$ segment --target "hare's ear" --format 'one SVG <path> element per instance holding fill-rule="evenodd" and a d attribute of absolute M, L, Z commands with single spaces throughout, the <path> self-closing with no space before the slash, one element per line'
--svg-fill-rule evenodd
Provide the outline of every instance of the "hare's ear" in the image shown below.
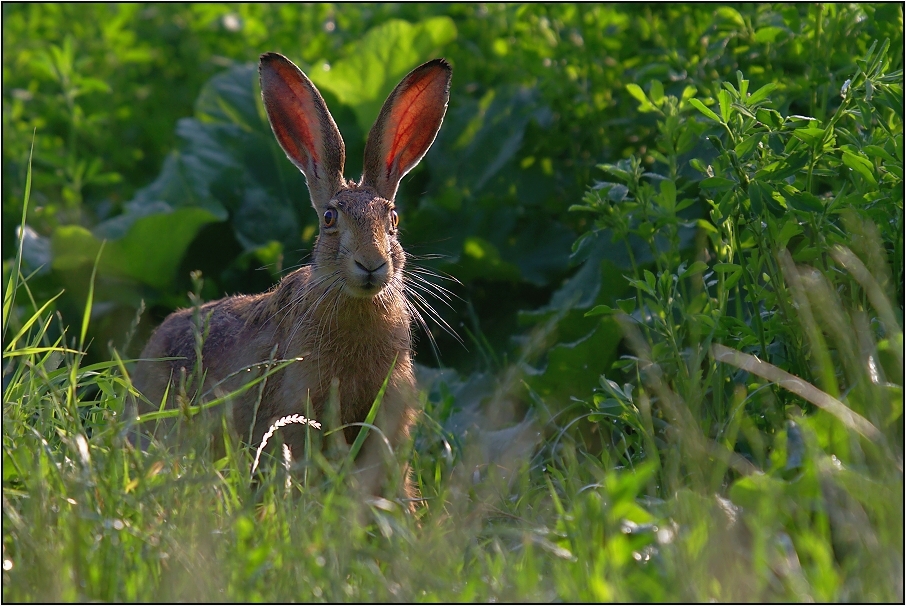
<path fill-rule="evenodd" d="M 338 129 L 322 97 L 314 85 L 296 65 L 279 53 L 265 53 L 260 56 L 259 73 L 263 100 L 270 125 L 278 141 L 289 159 L 305 174 L 313 205 L 319 210 L 342 187 L 345 158 L 345 146 Z"/>
<path fill-rule="evenodd" d="M 421 160 L 433 142 L 440 128 L 448 103 L 452 69 L 444 59 L 435 59 L 413 70 L 396 87 L 385 102 L 377 120 L 371 130 L 366 143 L 362 184 L 373 187 L 383 198 L 393 201 L 400 179 Z"/>

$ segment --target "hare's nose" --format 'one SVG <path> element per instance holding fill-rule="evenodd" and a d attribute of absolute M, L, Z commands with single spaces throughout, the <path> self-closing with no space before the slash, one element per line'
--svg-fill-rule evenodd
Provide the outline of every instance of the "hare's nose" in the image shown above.
<path fill-rule="evenodd" d="M 382 262 L 378 265 L 376 267 L 370 268 L 364 265 L 357 260 L 355 260 L 355 265 L 361 270 L 369 274 L 373 274 L 373 273 L 377 272 L 386 266 L 386 261 Z"/>

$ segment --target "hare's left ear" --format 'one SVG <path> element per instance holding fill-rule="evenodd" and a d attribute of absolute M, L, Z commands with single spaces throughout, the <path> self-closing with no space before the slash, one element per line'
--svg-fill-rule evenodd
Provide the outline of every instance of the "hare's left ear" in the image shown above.
<path fill-rule="evenodd" d="M 452 71 L 451 66 L 443 59 L 434 59 L 411 71 L 396 87 L 385 102 L 377 120 L 371 130 L 366 143 L 362 184 L 375 188 L 380 197 L 393 201 L 400 179 L 420 161 L 432 144 L 439 130 L 447 107 Z"/>
<path fill-rule="evenodd" d="M 270 52 L 260 56 L 259 71 L 262 96 L 268 119 L 274 134 L 287 156 L 305 175 L 313 206 L 322 213 L 331 197 L 342 188 L 345 157 L 345 145 L 334 121 L 321 95 L 307 76 L 287 58 L 277 53 Z"/>

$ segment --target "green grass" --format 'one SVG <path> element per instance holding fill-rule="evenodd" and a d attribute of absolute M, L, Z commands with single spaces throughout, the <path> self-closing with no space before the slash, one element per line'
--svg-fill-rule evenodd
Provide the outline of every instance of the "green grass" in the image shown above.
<path fill-rule="evenodd" d="M 6 239 L 3 269 L 2 599 L 6 601 L 903 601 L 903 80 L 901 8 L 891 5 L 775 5 L 749 6 L 460 5 L 433 22 L 435 5 L 291 6 L 105 6 L 77 15 L 51 4 L 10 11 L 10 64 L 3 67 L 11 138 L 3 157 L 28 168 L 4 182 L 4 235 L 27 225 L 29 238 Z M 269 286 L 242 273 L 305 246 L 311 214 L 263 248 L 255 237 L 226 251 L 204 244 L 250 227 L 242 217 L 261 216 L 263 233 L 277 233 L 297 204 L 282 194 L 247 198 L 268 211 L 247 209 L 179 254 L 161 233 L 188 215 L 132 213 L 138 229 L 119 235 L 109 227 L 127 216 L 116 206 L 147 182 L 183 204 L 180 172 L 159 167 L 165 155 L 213 162 L 209 176 L 269 174 L 268 154 L 245 158 L 246 144 L 208 138 L 260 121 L 246 61 L 265 48 L 284 49 L 314 66 L 326 58 L 338 72 L 384 33 L 409 31 L 395 17 L 456 36 L 443 49 L 456 66 L 454 96 L 441 139 L 410 182 L 407 242 L 433 254 L 452 241 L 448 271 L 462 282 L 444 318 L 467 337 L 471 351 L 442 352 L 458 371 L 418 368 L 424 411 L 397 459 L 408 462 L 424 500 L 413 515 L 402 500 L 362 498 L 350 484 L 351 450 L 329 414 L 310 427 L 307 451 L 287 468 L 279 452 L 280 430 L 253 473 L 257 450 L 231 437 L 212 445 L 200 402 L 145 415 L 143 423 L 179 421 L 180 442 L 134 449 L 125 413 L 135 361 L 128 358 L 153 321 L 134 315 L 147 302 L 152 319 L 179 305 Z M 198 91 L 194 144 L 174 150 L 172 126 Z M 364 106 L 337 101 L 330 106 L 348 133 Z M 111 127 L 139 114 L 154 115 L 139 134 Z M 218 25 L 235 10 L 246 28 L 234 37 Z M 173 280 L 146 272 L 144 261 L 172 263 Z M 33 176 L 25 142 L 38 125 Z M 212 249 L 233 269 L 201 262 Z M 184 24 L 177 46 L 168 42 L 171 22 Z M 240 62 L 229 70 L 210 55 Z"/>
<path fill-rule="evenodd" d="M 11 601 L 707 601 L 763 600 L 780 601 L 895 601 L 903 597 L 902 388 L 881 385 L 865 392 L 895 424 L 882 427 L 884 437 L 872 444 L 824 410 L 792 416 L 774 450 L 739 458 L 732 436 L 747 434 L 743 417 L 716 442 L 704 434 L 689 405 L 653 372 L 637 396 L 641 438 L 656 456 L 626 461 L 616 448 L 597 449 L 556 417 L 512 426 L 494 415 L 522 385 L 517 369 L 501 371 L 503 389 L 471 391 L 456 379 L 436 380 L 416 433 L 413 465 L 425 502 L 414 517 L 397 501 L 364 501 L 339 480 L 342 462 L 315 451 L 288 473 L 265 455 L 262 475 L 251 481 L 252 449 L 228 441 L 224 459 L 212 460 L 209 438 L 190 428 L 179 448 L 167 450 L 154 443 L 145 453 L 130 446 L 123 417 L 130 362 L 118 359 L 82 367 L 81 341 L 63 335 L 51 342 L 49 328 L 57 319 L 28 300 L 28 281 L 21 278 L 5 311 L 4 325 L 12 327 L 4 350 L 3 465 L 3 599 Z M 649 397 L 670 403 L 678 420 L 667 433 L 654 429 Z M 733 405 L 737 413 L 764 385 L 754 375 L 748 387 L 738 386 Z M 450 432 L 450 422 L 466 411 L 472 415 L 468 431 Z M 480 409 L 474 400 L 482 396 L 492 401 Z"/>

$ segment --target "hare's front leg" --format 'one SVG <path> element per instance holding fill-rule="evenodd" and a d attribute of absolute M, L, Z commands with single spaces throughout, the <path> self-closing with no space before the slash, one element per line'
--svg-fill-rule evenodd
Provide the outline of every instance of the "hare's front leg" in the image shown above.
<path fill-rule="evenodd" d="M 409 431 L 414 419 L 417 401 L 417 393 L 414 382 L 410 377 L 400 383 L 389 385 L 380 406 L 375 424 L 380 431 L 371 430 L 356 460 L 355 481 L 365 495 L 378 495 L 386 492 L 387 480 L 395 475 L 394 467 L 399 464 L 397 455 L 399 448 L 409 436 Z M 407 498 L 415 498 L 415 490 L 409 478 L 408 464 L 401 468 L 403 489 Z M 410 509 L 414 508 L 410 501 Z"/>

